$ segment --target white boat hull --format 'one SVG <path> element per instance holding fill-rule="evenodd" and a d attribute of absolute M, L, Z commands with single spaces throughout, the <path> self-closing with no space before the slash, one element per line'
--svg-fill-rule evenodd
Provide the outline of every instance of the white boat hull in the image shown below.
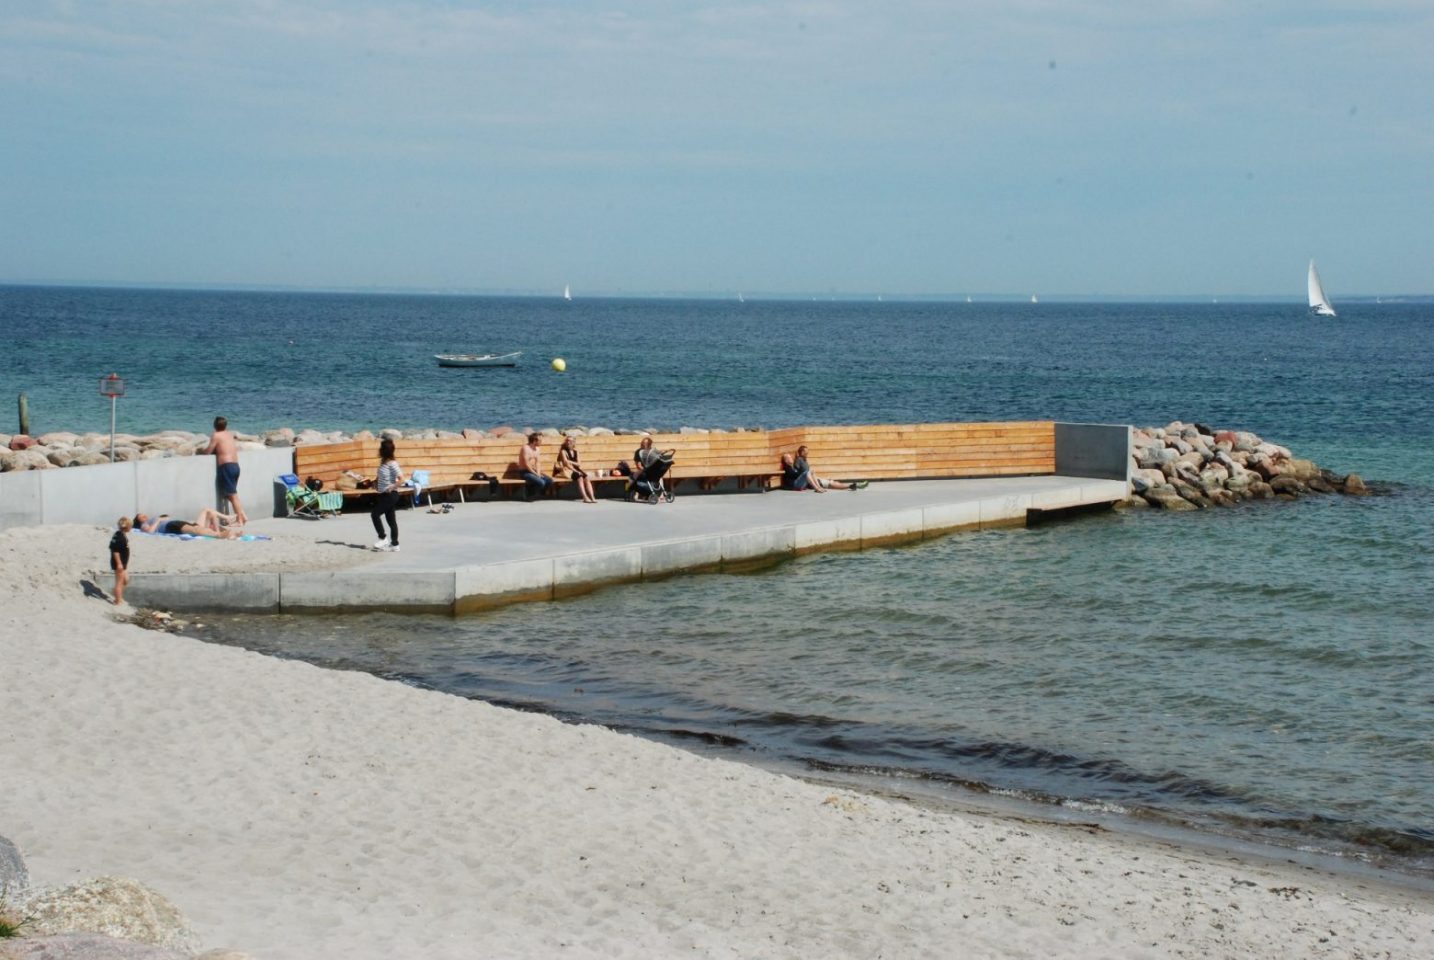
<path fill-rule="evenodd" d="M 440 354 L 435 356 L 438 365 L 444 367 L 512 367 L 517 365 L 518 359 L 521 355 L 521 351 L 502 355 L 489 354 L 481 355 Z"/>

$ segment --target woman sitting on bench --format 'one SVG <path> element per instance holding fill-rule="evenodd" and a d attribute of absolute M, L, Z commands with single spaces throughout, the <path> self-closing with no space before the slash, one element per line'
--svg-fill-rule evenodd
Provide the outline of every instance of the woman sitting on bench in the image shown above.
<path fill-rule="evenodd" d="M 597 503 L 592 482 L 588 474 L 580 465 L 580 456 L 573 436 L 567 435 L 557 453 L 554 471 L 555 477 L 570 476 L 577 485 L 584 503 Z"/>

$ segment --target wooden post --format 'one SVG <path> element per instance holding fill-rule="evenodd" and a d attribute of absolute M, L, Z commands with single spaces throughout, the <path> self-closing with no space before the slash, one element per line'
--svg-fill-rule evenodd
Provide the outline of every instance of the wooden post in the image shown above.
<path fill-rule="evenodd" d="M 29 427 L 28 402 L 26 394 L 20 393 L 18 399 L 19 429 L 20 434 L 25 435 L 29 435 Z"/>

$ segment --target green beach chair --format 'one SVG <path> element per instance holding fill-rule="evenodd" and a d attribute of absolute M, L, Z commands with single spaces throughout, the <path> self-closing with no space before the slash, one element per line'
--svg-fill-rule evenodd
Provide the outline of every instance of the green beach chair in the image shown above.
<path fill-rule="evenodd" d="M 342 511 L 343 499 L 341 492 L 325 493 L 312 490 L 302 484 L 296 474 L 283 474 L 275 477 L 275 483 L 283 487 L 288 517 L 299 517 L 309 519 L 321 519 L 327 515 L 337 515 Z"/>

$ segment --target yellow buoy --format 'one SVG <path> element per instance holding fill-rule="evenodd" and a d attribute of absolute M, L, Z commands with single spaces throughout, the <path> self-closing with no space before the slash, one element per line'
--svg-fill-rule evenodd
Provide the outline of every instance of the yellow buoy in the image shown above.
<path fill-rule="evenodd" d="M 560 358 L 554 358 L 551 363 L 553 370 L 560 372 L 564 372 L 566 368 L 566 363 L 564 359 Z"/>

